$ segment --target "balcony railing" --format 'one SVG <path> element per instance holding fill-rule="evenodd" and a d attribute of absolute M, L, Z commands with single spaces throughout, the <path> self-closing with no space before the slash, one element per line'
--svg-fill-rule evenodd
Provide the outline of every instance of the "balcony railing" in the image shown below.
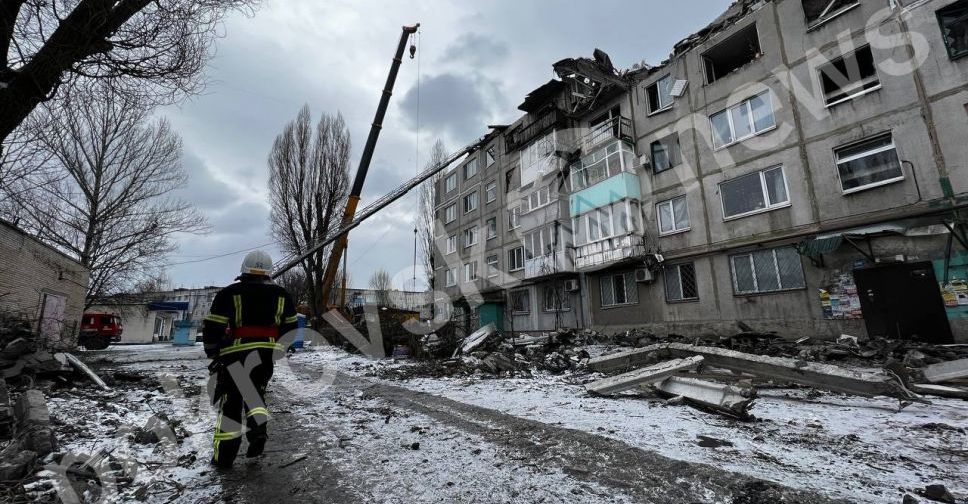
<path fill-rule="evenodd" d="M 530 279 L 539 278 L 564 273 L 572 273 L 576 272 L 573 249 L 562 252 L 560 251 L 554 254 L 536 257 L 525 260 L 525 278 Z"/>
<path fill-rule="evenodd" d="M 578 145 L 582 150 L 582 155 L 586 155 L 597 147 L 606 142 L 615 139 L 633 143 L 632 123 L 629 118 L 619 116 L 598 124 L 591 127 L 589 131 L 579 139 Z"/>
<path fill-rule="evenodd" d="M 575 266 L 580 271 L 588 271 L 603 268 L 627 259 L 644 256 L 647 252 L 640 236 L 630 235 L 622 237 L 617 237 L 578 247 L 576 251 Z"/>
<path fill-rule="evenodd" d="M 528 124 L 519 126 L 509 131 L 505 135 L 505 148 L 508 153 L 512 152 L 524 146 L 556 125 L 564 119 L 564 115 L 558 108 L 552 108 Z"/>

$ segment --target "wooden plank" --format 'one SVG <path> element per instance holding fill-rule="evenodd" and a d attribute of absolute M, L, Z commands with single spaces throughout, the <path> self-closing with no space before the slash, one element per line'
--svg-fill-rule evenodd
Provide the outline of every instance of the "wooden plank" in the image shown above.
<path fill-rule="evenodd" d="M 607 395 L 649 384 L 660 382 L 679 372 L 696 369 L 703 361 L 703 356 L 692 356 L 690 357 L 663 362 L 622 374 L 609 377 L 587 384 L 585 387 L 588 392 L 600 395 Z"/>
<path fill-rule="evenodd" d="M 938 383 L 968 378 L 968 358 L 958 360 L 943 362 L 926 366 L 923 371 L 926 380 L 932 383 Z"/>

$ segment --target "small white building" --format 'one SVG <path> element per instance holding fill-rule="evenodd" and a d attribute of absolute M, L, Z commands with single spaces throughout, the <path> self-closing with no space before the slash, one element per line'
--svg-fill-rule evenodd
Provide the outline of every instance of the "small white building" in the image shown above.
<path fill-rule="evenodd" d="M 173 321 L 185 319 L 190 305 L 186 302 L 172 301 L 133 301 L 133 300 L 110 305 L 100 305 L 91 307 L 87 313 L 110 313 L 120 315 L 123 328 L 121 339 L 121 344 L 139 344 L 156 342 L 171 341 Z"/>

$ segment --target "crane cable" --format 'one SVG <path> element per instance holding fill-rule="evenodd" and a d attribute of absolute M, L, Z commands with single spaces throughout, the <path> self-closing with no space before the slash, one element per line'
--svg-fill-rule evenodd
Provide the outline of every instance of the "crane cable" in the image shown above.
<path fill-rule="evenodd" d="M 415 152 L 414 156 L 415 170 L 415 176 L 419 175 L 420 171 L 419 159 L 420 145 L 420 105 L 421 91 L 420 87 L 421 77 L 421 70 L 420 31 L 419 28 L 413 36 L 411 48 L 411 59 L 416 49 L 417 70 L 416 79 L 416 102 L 415 125 Z M 417 191 L 415 195 L 417 199 L 417 203 L 415 207 L 417 211 L 414 218 L 414 247 L 413 251 L 412 282 L 411 290 L 416 291 L 417 261 L 419 234 L 419 223 L 424 210 L 421 204 L 421 191 Z"/>

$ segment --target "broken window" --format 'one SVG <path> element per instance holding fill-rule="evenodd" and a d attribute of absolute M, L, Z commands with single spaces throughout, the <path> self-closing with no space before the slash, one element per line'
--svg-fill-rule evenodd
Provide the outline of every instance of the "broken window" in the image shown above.
<path fill-rule="evenodd" d="M 445 182 L 445 192 L 451 192 L 457 188 L 457 175 L 458 174 L 454 173 L 446 177 Z"/>
<path fill-rule="evenodd" d="M 508 268 L 509 272 L 520 270 L 524 268 L 524 246 L 512 249 L 508 251 Z"/>
<path fill-rule="evenodd" d="M 712 83 L 752 62 L 761 56 L 761 49 L 755 23 L 742 29 L 738 32 L 724 40 L 703 54 L 703 58 L 707 85 Z"/>
<path fill-rule="evenodd" d="M 476 191 L 465 196 L 463 201 L 464 213 L 468 213 L 477 209 L 479 202 L 479 195 Z"/>
<path fill-rule="evenodd" d="M 499 258 L 497 254 L 491 255 L 486 257 L 487 273 L 487 277 L 492 278 L 498 276 L 499 272 Z"/>
<path fill-rule="evenodd" d="M 657 113 L 669 109 L 673 104 L 672 88 L 676 84 L 671 75 L 666 75 L 646 88 L 646 92 L 648 99 L 649 113 Z"/>
<path fill-rule="evenodd" d="M 651 143 L 650 147 L 653 170 L 656 174 L 676 166 L 681 163 L 681 152 L 678 134 L 673 132 L 673 134 Z"/>
<path fill-rule="evenodd" d="M 450 223 L 456 220 L 457 216 L 457 204 L 453 204 L 445 208 L 445 223 Z"/>
<path fill-rule="evenodd" d="M 765 91 L 732 107 L 711 116 L 710 119 L 714 148 L 719 149 L 760 134 L 775 127 L 776 125 L 772 102 L 772 91 Z"/>
<path fill-rule="evenodd" d="M 510 292 L 510 302 L 513 313 L 530 313 L 531 309 L 530 302 L 530 295 L 528 290 L 518 290 Z"/>
<path fill-rule="evenodd" d="M 496 151 L 493 146 L 486 149 L 485 158 L 485 167 L 489 167 L 495 163 L 495 155 Z"/>
<path fill-rule="evenodd" d="M 658 203 L 657 210 L 659 230 L 660 234 L 671 234 L 689 230 L 690 226 L 686 196 L 681 196 L 676 198 Z"/>
<path fill-rule="evenodd" d="M 886 133 L 846 146 L 835 149 L 838 171 L 844 193 L 849 193 L 898 181 L 904 178 L 900 162 L 891 133 Z"/>
<path fill-rule="evenodd" d="M 601 277 L 600 281 L 601 301 L 601 306 L 605 307 L 632 304 L 638 303 L 637 286 L 634 280 L 634 272 L 614 275 L 608 275 Z"/>
<path fill-rule="evenodd" d="M 818 26 L 859 4 L 859 0 L 802 0 L 802 3 L 808 29 Z"/>
<path fill-rule="evenodd" d="M 495 180 L 486 185 L 485 190 L 485 194 L 486 202 L 489 203 L 494 202 L 496 199 L 497 184 Z"/>
<path fill-rule="evenodd" d="M 865 46 L 852 53 L 839 58 L 820 68 L 820 77 L 826 105 L 830 106 L 844 102 L 880 88 L 880 83 L 878 78 L 873 56 L 869 46 Z"/>
<path fill-rule="evenodd" d="M 735 255 L 730 257 L 735 293 L 740 294 L 750 294 L 772 292 L 805 288 L 805 282 L 800 255 L 793 247 L 781 247 L 773 249 Z"/>
<path fill-rule="evenodd" d="M 789 199 L 783 167 L 775 167 L 765 170 L 752 173 L 725 181 L 720 184 L 720 192 L 725 220 L 762 212 L 789 205 Z"/>
<path fill-rule="evenodd" d="M 570 310 L 570 297 L 562 286 L 545 286 L 543 289 L 543 310 L 551 312 L 560 311 L 566 311 Z"/>
<path fill-rule="evenodd" d="M 943 38 L 950 58 L 953 59 L 968 55 L 968 0 L 960 0 L 938 11 L 937 14 Z"/>
<path fill-rule="evenodd" d="M 698 299 L 698 293 L 695 270 L 693 263 L 677 264 L 664 267 L 664 275 L 666 298 L 667 302 L 677 302 Z"/>

